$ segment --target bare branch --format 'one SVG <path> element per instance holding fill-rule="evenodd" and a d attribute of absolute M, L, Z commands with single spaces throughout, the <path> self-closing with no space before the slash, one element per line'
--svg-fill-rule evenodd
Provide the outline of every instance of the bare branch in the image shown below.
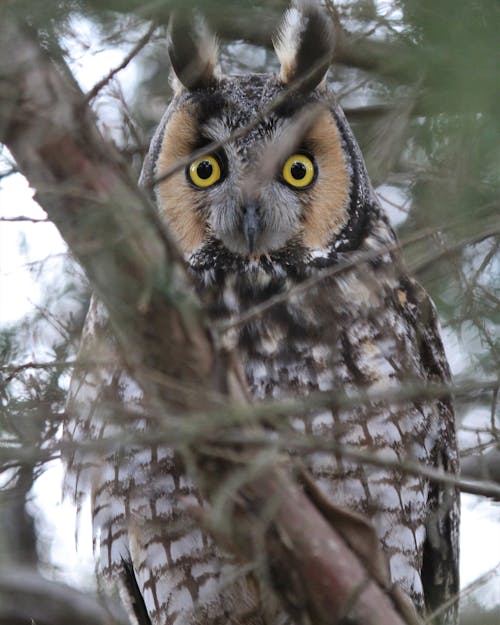
<path fill-rule="evenodd" d="M 114 77 L 118 73 L 125 68 L 150 40 L 157 27 L 156 22 L 153 22 L 143 37 L 141 37 L 119 65 L 111 70 L 108 74 L 95 84 L 93 88 L 85 95 L 84 100 L 86 104 L 96 97 L 100 90 L 108 84 Z"/>
<path fill-rule="evenodd" d="M 16 168 L 14 167 L 10 168 L 10 169 L 0 173 L 0 181 L 5 178 L 9 177 L 18 173 L 19 173 L 19 170 Z"/>
<path fill-rule="evenodd" d="M 124 615 L 120 614 L 116 607 L 112 613 L 108 608 L 98 602 L 87 593 L 80 592 L 63 584 L 49 581 L 44 578 L 32 568 L 16 566 L 11 563 L 0 570 L 0 625 L 24 625 L 30 623 L 53 625 L 107 625 L 125 625 L 129 622 Z"/>
<path fill-rule="evenodd" d="M 488 480 L 497 484 L 497 492 L 489 495 L 500 502 L 500 451 L 497 447 L 485 454 L 471 455 L 462 460 L 462 473 L 464 476 L 478 480 Z"/>
<path fill-rule="evenodd" d="M 21 222 L 42 223 L 46 223 L 50 221 L 46 218 L 33 218 L 25 216 L 18 216 L 14 217 L 0 217 L 0 222 Z"/>
<path fill-rule="evenodd" d="M 499 563 L 465 587 L 456 595 L 452 597 L 425 619 L 425 625 L 432 625 L 437 617 L 445 613 L 447 609 L 459 601 L 461 601 L 481 587 L 485 585 L 492 579 L 500 574 L 500 561 Z"/>
<path fill-rule="evenodd" d="M 5 379 L 1 381 L 2 386 L 5 386 L 21 373 L 29 369 L 36 369 L 63 368 L 72 367 L 76 365 L 76 361 L 60 361 L 38 362 L 29 362 L 18 365 L 6 365 L 0 367 L 0 373 L 6 373 L 8 374 Z"/>

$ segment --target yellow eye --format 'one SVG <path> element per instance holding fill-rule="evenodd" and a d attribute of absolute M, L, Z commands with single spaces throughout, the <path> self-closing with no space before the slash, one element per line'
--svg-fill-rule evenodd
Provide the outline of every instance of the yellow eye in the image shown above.
<path fill-rule="evenodd" d="M 205 188 L 210 187 L 220 180 L 222 174 L 220 165 L 218 160 L 213 156 L 208 155 L 195 160 L 188 167 L 186 171 L 188 178 L 196 187 Z"/>
<path fill-rule="evenodd" d="M 305 154 L 297 153 L 289 157 L 283 166 L 282 173 L 283 180 L 290 186 L 294 188 L 304 188 L 309 186 L 314 181 L 316 174 L 316 169 L 313 160 Z"/>

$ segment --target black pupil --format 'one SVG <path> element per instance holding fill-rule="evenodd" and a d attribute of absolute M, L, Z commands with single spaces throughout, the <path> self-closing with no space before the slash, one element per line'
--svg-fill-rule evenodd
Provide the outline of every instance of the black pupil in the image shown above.
<path fill-rule="evenodd" d="M 204 180 L 208 179 L 211 176 L 213 172 L 213 167 L 209 160 L 204 160 L 198 165 L 197 169 L 197 173 L 200 178 Z"/>
<path fill-rule="evenodd" d="M 302 162 L 296 161 L 292 164 L 291 169 L 291 174 L 294 179 L 299 180 L 303 179 L 306 175 L 307 169 L 306 171 L 306 167 Z"/>

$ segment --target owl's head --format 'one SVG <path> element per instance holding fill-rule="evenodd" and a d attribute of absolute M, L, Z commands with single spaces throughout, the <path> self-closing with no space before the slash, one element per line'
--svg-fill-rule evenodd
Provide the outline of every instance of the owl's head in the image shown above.
<path fill-rule="evenodd" d="M 188 259 L 208 246 L 245 259 L 274 255 L 291 246 L 314 258 L 352 243 L 352 237 L 360 231 L 363 218 L 361 209 L 370 194 L 363 163 L 356 143 L 341 111 L 325 84 L 325 76 L 330 63 L 334 41 L 333 24 L 316 3 L 300 1 L 288 11 L 275 39 L 275 49 L 281 65 L 279 74 L 252 74 L 241 76 L 221 76 L 218 66 L 218 52 L 215 39 L 200 21 L 174 19 L 170 26 L 169 49 L 176 93 L 154 137 L 143 172 L 143 181 L 157 179 L 179 167 L 156 185 L 156 198 L 160 211 Z"/>

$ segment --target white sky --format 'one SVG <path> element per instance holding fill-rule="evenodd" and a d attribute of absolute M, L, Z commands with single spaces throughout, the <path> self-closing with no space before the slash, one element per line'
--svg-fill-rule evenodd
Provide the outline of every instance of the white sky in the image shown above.
<path fill-rule="evenodd" d="M 40 289 L 27 265 L 64 252 L 66 248 L 53 224 L 17 222 L 13 223 L 0 222 L 0 325 L 12 322 L 29 312 L 40 299 Z M 75 509 L 70 503 L 61 501 L 62 465 L 54 462 L 35 485 L 33 505 L 44 520 L 38 524 L 45 534 L 43 539 L 51 545 L 51 557 L 62 579 L 79 586 L 83 578 L 74 571 L 92 572 L 91 537 L 89 510 L 83 510 L 79 552 L 74 549 L 75 523 Z M 500 563 L 500 543 L 499 508 L 481 498 L 465 495 L 463 499 L 463 513 L 461 535 L 461 579 L 463 587 L 491 568 Z M 79 47 L 76 42 L 71 42 L 72 55 L 77 59 L 71 66 L 83 90 L 88 90 L 111 69 L 120 63 L 127 50 L 114 48 L 96 51 L 99 41 L 90 22 L 80 19 L 74 26 L 85 45 Z M 46 215 L 32 199 L 32 193 L 22 175 L 13 175 L 0 182 L 0 217 L 28 216 L 34 218 L 42 218 Z M 405 220 L 405 212 L 392 204 L 404 205 L 407 199 L 403 190 L 386 185 L 377 190 L 395 226 Z M 477 594 L 487 605 L 500 604 L 500 584 L 497 577 Z M 464 361 L 456 336 L 446 333 L 447 350 L 456 373 Z M 137 65 L 132 63 L 118 76 L 124 93 L 131 94 L 138 75 Z M 99 115 L 111 129 L 119 121 L 111 104 L 101 100 L 99 107 Z"/>

